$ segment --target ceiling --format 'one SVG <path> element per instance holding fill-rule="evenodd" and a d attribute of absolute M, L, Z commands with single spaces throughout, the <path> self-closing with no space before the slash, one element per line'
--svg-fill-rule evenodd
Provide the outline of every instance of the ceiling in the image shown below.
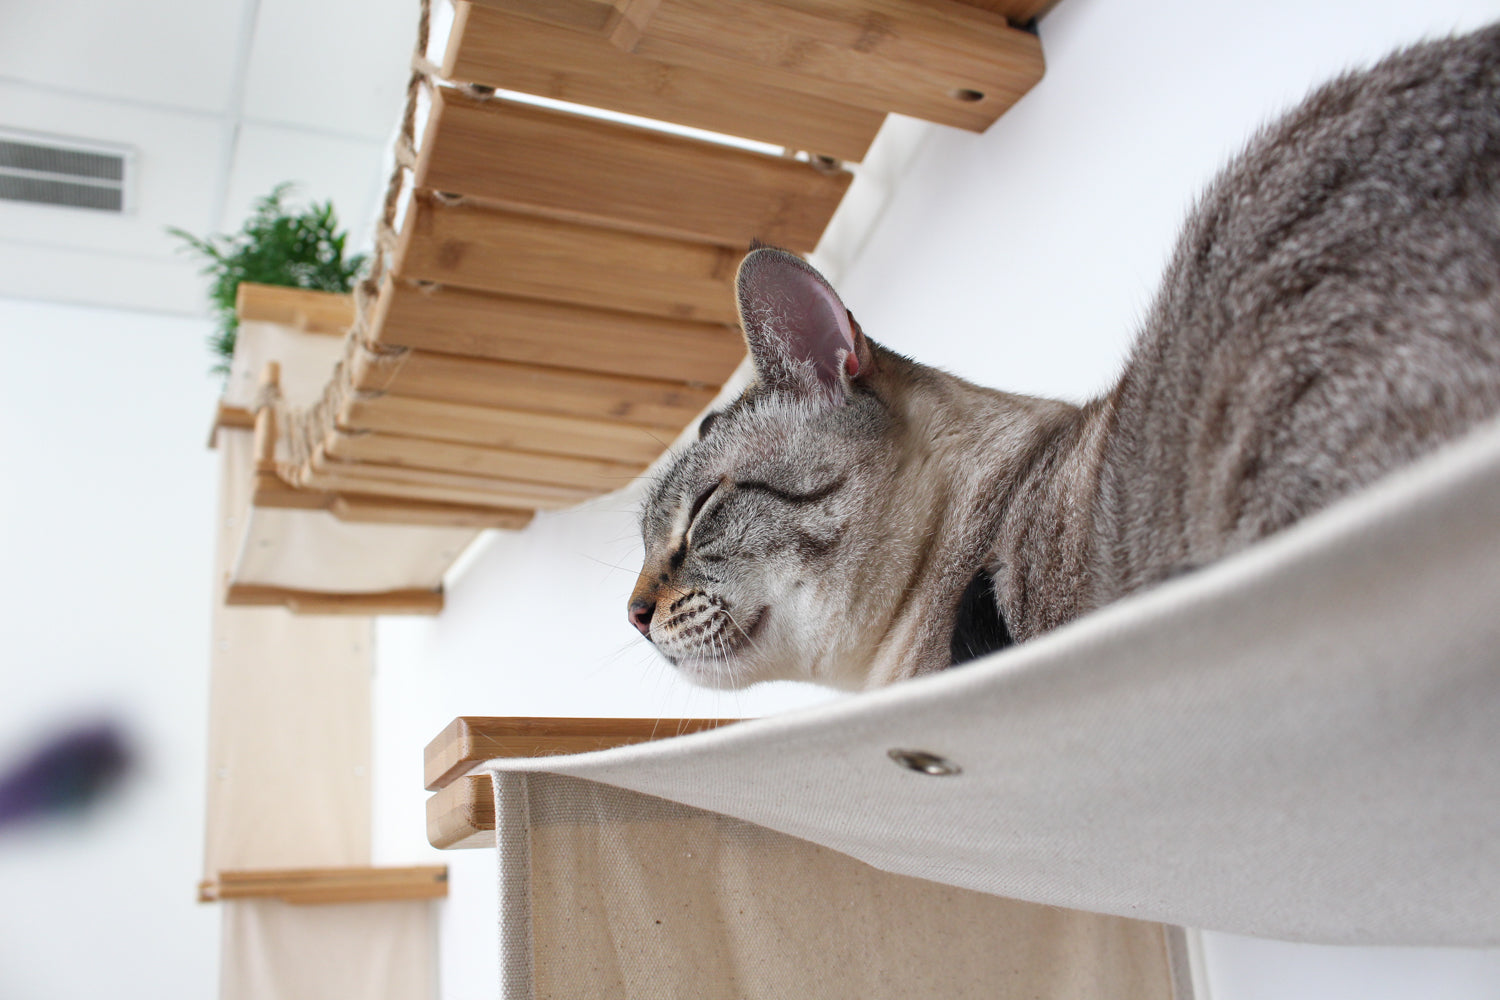
<path fill-rule="evenodd" d="M 0 296 L 192 314 L 205 312 L 205 284 L 194 261 L 164 229 L 172 225 L 199 234 L 237 230 L 255 200 L 281 181 L 294 182 L 296 202 L 331 199 L 355 242 L 367 245 L 384 184 L 386 150 L 400 114 L 418 16 L 418 0 L 152 0 L 123 5 L 116 0 L 53 0 L 45 4 L 0 4 L 0 128 L 129 148 L 133 165 L 125 215 L 0 201 Z"/>

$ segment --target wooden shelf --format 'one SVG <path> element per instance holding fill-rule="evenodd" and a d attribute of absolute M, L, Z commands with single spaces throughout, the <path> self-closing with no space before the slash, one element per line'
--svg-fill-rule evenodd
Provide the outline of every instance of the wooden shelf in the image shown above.
<path fill-rule="evenodd" d="M 587 32 L 534 20 L 485 5 L 459 2 L 443 72 L 445 77 L 681 124 L 856 162 L 862 160 L 885 117 L 883 112 L 767 85 L 755 70 L 728 63 L 712 72 L 633 55 L 611 44 L 600 29 Z"/>
<path fill-rule="evenodd" d="M 405 130 L 397 146 L 394 198 L 359 316 L 350 297 L 243 285 L 241 315 L 305 332 L 348 333 L 329 382 L 287 381 L 286 398 L 261 414 L 254 503 L 265 509 L 328 512 L 348 523 L 521 527 L 535 511 L 570 507 L 627 485 L 697 418 L 744 361 L 733 285 L 737 265 L 756 240 L 805 253 L 816 246 L 853 177 L 839 161 L 863 159 L 888 110 L 981 129 L 1039 78 L 1043 64 L 1036 36 L 1011 25 L 1032 18 L 1049 0 L 757 0 L 727 5 L 701 0 L 458 0 L 442 68 L 416 63 L 431 78 L 421 135 Z M 244 426 L 253 386 L 242 377 L 240 397 L 219 415 L 219 426 Z M 573 102 L 571 111 L 520 99 L 521 93 Z M 820 154 L 777 155 L 782 147 Z"/>
<path fill-rule="evenodd" d="M 380 355 L 364 352 L 355 357 L 350 378 L 356 390 L 536 412 L 550 412 L 565 416 L 616 420 L 663 429 L 674 435 L 701 411 L 715 395 L 716 388 L 655 379 L 607 375 L 544 366 L 510 363 L 413 350 L 394 355 Z"/>
<path fill-rule="evenodd" d="M 763 85 L 880 111 L 895 112 L 974 131 L 983 131 L 1041 78 L 1044 66 L 1037 36 L 1012 26 L 1007 14 L 1023 25 L 1047 5 L 1046 0 L 969 4 L 948 0 L 762 0 L 726 4 L 708 0 L 660 0 L 642 4 L 624 0 L 618 5 L 589 0 L 558 0 L 544 5 L 525 0 L 486 0 L 484 5 L 593 35 L 643 59 L 720 76 L 753 76 Z M 613 9 L 608 17 L 597 12 L 606 7 Z"/>
<path fill-rule="evenodd" d="M 256 584 L 231 584 L 226 588 L 224 603 L 232 607 L 284 607 L 297 614 L 338 614 L 364 616 L 383 615 L 434 615 L 441 612 L 444 601 L 443 590 L 406 590 L 371 593 L 334 593 Z"/>
<path fill-rule="evenodd" d="M 655 317 L 443 287 L 423 288 L 399 280 L 384 281 L 374 310 L 370 341 L 379 346 L 416 348 L 428 352 L 660 380 L 719 386 L 730 376 L 746 354 L 740 334 L 728 326 Z"/>
<path fill-rule="evenodd" d="M 346 400 L 337 415 L 337 425 L 347 429 L 402 433 L 425 438 L 567 455 L 610 459 L 648 464 L 663 451 L 670 440 L 671 430 L 616 422 L 606 418 L 582 418 L 387 394 L 376 397 L 357 397 Z"/>
<path fill-rule="evenodd" d="M 802 252 L 812 251 L 853 177 L 846 170 L 822 170 L 794 160 L 496 98 L 477 99 L 440 87 L 435 94 L 415 173 L 416 186 L 583 221 L 714 244 L 747 247 L 756 240 Z"/>
<path fill-rule="evenodd" d="M 622 463 L 593 458 L 585 458 L 492 448 L 398 435 L 367 432 L 348 434 L 335 431 L 324 446 L 330 459 L 482 476 L 503 477 L 574 487 L 598 493 L 610 492 L 622 488 L 645 469 L 645 463 Z"/>
<path fill-rule="evenodd" d="M 501 209 L 472 202 L 446 202 L 420 190 L 415 194 L 402 228 L 393 268 L 394 274 L 413 280 L 513 296 L 703 322 L 737 324 L 733 280 L 746 246 L 728 247 L 665 238 Z"/>
<path fill-rule="evenodd" d="M 296 905 L 333 904 L 442 898 L 448 895 L 448 872 L 446 866 L 416 866 L 412 867 L 350 867 L 228 870 L 218 872 L 215 878 L 202 881 L 199 886 L 199 902 L 245 899 L 275 899 Z"/>

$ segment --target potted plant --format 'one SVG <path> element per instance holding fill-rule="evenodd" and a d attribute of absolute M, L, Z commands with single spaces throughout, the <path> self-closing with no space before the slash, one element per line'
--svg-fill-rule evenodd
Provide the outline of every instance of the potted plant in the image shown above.
<path fill-rule="evenodd" d="M 201 238 L 173 226 L 167 232 L 185 242 L 188 249 L 206 259 L 203 273 L 212 279 L 209 297 L 219 325 L 208 341 L 215 360 L 212 373 L 226 375 L 233 355 L 238 322 L 235 306 L 238 285 L 244 281 L 322 291 L 345 293 L 351 291 L 367 258 L 363 253 L 345 257 L 348 232 L 340 230 L 331 200 L 313 204 L 301 211 L 284 203 L 293 186 L 284 182 L 256 202 L 253 213 L 236 235 L 216 234 Z"/>

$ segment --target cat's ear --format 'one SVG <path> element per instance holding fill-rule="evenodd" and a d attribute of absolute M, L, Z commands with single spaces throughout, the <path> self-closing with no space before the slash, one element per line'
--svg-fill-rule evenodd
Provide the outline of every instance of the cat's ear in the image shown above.
<path fill-rule="evenodd" d="M 771 390 L 842 404 L 855 380 L 868 372 L 873 360 L 868 342 L 833 289 L 815 269 L 792 254 L 768 247 L 752 251 L 740 265 L 737 280 L 738 305 L 741 321 L 758 380 Z"/>

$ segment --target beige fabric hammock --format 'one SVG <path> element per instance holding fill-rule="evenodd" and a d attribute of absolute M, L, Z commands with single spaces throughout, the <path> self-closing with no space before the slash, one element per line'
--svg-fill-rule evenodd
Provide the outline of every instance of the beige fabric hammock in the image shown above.
<path fill-rule="evenodd" d="M 686 808 L 690 825 L 734 831 L 709 850 L 733 853 L 736 841 L 797 837 L 890 873 L 999 896 L 1079 910 L 1289 940 L 1334 943 L 1485 946 L 1500 939 L 1500 479 L 1500 425 L 1494 425 L 1246 553 L 1113 606 L 1048 636 L 953 671 L 802 712 L 668 740 L 570 757 L 494 761 L 507 996 L 556 995 L 532 962 L 554 954 L 556 839 L 585 854 L 611 854 L 610 865 L 712 881 L 714 898 L 737 898 L 734 865 L 707 874 L 669 850 L 657 824 Z M 846 913 L 842 884 L 794 869 L 818 915 L 793 915 L 791 939 Z M 959 773 L 927 774 L 900 765 L 901 750 L 932 754 Z M 605 811 L 623 833 L 579 832 L 578 814 Z M 724 906 L 683 932 L 727 938 L 711 926 Z M 992 916 L 989 940 L 1007 940 L 1005 917 Z M 1063 944 L 1065 959 L 1100 952 Z M 783 869 L 773 860 L 757 877 L 774 880 Z M 567 919 L 587 924 L 587 906 Z"/>

